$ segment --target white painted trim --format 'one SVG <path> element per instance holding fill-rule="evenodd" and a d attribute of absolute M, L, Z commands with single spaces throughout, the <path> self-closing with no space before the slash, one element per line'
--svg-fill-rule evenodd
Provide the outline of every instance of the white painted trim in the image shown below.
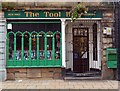
<path fill-rule="evenodd" d="M 0 69 L 0 72 L 6 72 L 6 69 L 2 69 L 4 68 Z"/>
<path fill-rule="evenodd" d="M 92 56 L 90 62 L 89 66 L 90 64 L 90 66 L 88 67 L 97 69 L 101 70 L 101 52 L 100 39 L 101 39 L 100 36 L 101 36 L 100 31 L 101 33 L 100 29 L 101 25 L 100 27 L 100 23 L 101 22 L 97 21 L 97 60 L 93 60 L 93 43 L 91 45 L 92 49 L 92 53 L 89 55 Z M 94 31 L 92 30 L 91 28 L 92 32 Z M 93 38 L 92 41 L 93 42 Z M 93 35 L 92 34 L 92 36 L 93 36 Z"/>
<path fill-rule="evenodd" d="M 31 20 L 29 19 L 33 20 L 42 19 L 43 20 L 44 19 L 48 20 L 46 19 L 52 19 L 50 20 L 54 19 L 59 20 L 57 19 L 64 20 L 71 20 L 71 18 L 7 18 L 5 19 L 11 20 L 15 19 L 16 21 L 17 19 L 19 20 L 23 19 L 28 20 L 28 19 Z M 103 18 L 79 18 L 76 20 L 101 20 Z"/>
<path fill-rule="evenodd" d="M 61 30 L 62 34 L 62 67 L 66 67 L 66 50 L 65 45 L 66 47 L 65 42 L 65 28 L 66 24 L 65 23 L 65 19 L 61 19 L 61 23 L 62 21 L 61 25 L 62 29 L 61 27 L 62 31 Z"/>
<path fill-rule="evenodd" d="M 88 28 L 89 32 L 88 30 L 89 34 L 89 71 L 92 66 L 93 56 L 93 48 L 92 50 L 93 46 L 93 36 L 92 38 L 93 34 L 92 31 L 93 33 L 92 26 L 89 26 Z M 90 32 L 91 32 L 91 33 L 90 34 Z"/>
<path fill-rule="evenodd" d="M 98 34 L 97 32 L 98 36 L 98 39 L 97 37 L 98 40 L 97 39 L 98 42 L 97 46 L 98 52 L 98 57 L 97 55 L 98 59 L 98 62 L 99 66 L 98 64 L 100 71 L 101 69 L 101 41 L 100 43 L 101 39 L 101 26 L 100 22 L 97 22 L 98 26 Z"/>

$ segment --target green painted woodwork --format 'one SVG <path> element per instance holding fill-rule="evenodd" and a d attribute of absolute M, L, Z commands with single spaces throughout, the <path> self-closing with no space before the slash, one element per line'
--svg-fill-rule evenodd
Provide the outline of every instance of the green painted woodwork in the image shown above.
<path fill-rule="evenodd" d="M 53 33 L 54 32 L 48 32 L 46 33 L 42 31 L 40 32 L 36 32 L 34 31 L 30 33 L 31 32 L 21 32 L 19 31 L 15 33 L 13 32 L 8 32 L 7 35 L 7 41 L 6 45 L 8 46 L 6 46 L 7 52 L 7 68 L 17 68 L 32 67 L 61 67 L 62 63 L 62 51 L 61 51 L 62 49 L 61 44 L 62 44 L 61 41 L 62 43 L 61 39 L 62 41 L 61 37 L 61 33 L 57 31 Z M 56 53 L 55 52 L 55 35 L 58 34 L 60 35 L 60 58 L 58 59 L 55 58 Z M 47 53 L 48 49 L 47 51 L 47 41 L 48 37 L 51 37 L 52 39 L 52 59 L 48 60 L 50 59 L 47 59 L 47 55 L 48 57 Z M 34 33 L 34 37 L 35 36 L 37 40 L 36 43 L 37 43 L 36 48 L 37 48 L 36 51 L 37 54 L 35 55 L 37 56 L 36 59 L 32 59 L 32 51 L 33 53 L 32 46 L 32 36 Z M 43 35 L 44 41 L 44 50 L 43 48 L 44 58 L 42 59 L 40 59 L 40 41 L 39 41 L 41 37 L 39 36 L 42 35 Z M 10 53 L 9 49 L 10 45 L 9 47 L 10 42 L 13 42 L 11 41 L 10 40 L 10 36 L 12 35 L 14 36 L 13 40 L 14 39 L 13 43 L 14 43 L 13 55 L 13 59 L 10 59 L 9 57 Z M 25 55 L 24 44 L 25 46 L 24 42 L 25 36 L 29 36 L 28 38 L 29 42 L 28 45 L 29 43 L 28 55 L 28 59 L 26 59 Z M 17 54 L 18 56 L 17 52 L 18 50 L 16 49 L 17 45 L 17 41 L 21 41 L 21 50 L 19 50 L 19 52 L 21 51 L 21 58 L 17 59 Z M 16 38 L 19 33 L 19 36 L 21 36 L 21 40 L 17 40 Z M 46 36 L 50 34 L 53 36 Z"/>
<path fill-rule="evenodd" d="M 107 67 L 110 68 L 117 68 L 117 52 L 116 48 L 106 48 L 106 55 Z"/>
<path fill-rule="evenodd" d="M 13 11 L 5 11 L 4 17 L 7 18 L 71 18 L 71 14 L 70 11 L 62 10 L 31 10 L 21 11 L 17 11 L 11 10 Z M 85 15 L 84 13 L 80 18 L 102 18 L 103 16 L 102 15 L 102 11 L 98 10 L 94 11 L 96 10 L 92 10 L 88 11 Z"/>

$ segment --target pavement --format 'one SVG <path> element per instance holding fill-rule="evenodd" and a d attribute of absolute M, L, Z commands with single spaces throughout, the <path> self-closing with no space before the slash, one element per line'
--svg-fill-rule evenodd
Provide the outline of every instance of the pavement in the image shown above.
<path fill-rule="evenodd" d="M 56 89 L 56 90 L 59 89 L 59 90 L 62 89 L 89 89 L 87 90 L 92 89 L 96 91 L 97 89 L 105 89 L 111 91 L 109 90 L 115 91 L 116 88 L 117 90 L 119 86 L 118 85 L 118 81 L 112 80 L 46 80 L 32 79 L 26 80 L 26 79 L 24 80 L 16 80 L 12 81 L 12 80 L 10 81 L 0 82 L 1 85 L 2 83 L 2 89 Z M 5 90 L 1 90 L 3 91 Z M 100 90 L 102 91 L 104 90 Z"/>

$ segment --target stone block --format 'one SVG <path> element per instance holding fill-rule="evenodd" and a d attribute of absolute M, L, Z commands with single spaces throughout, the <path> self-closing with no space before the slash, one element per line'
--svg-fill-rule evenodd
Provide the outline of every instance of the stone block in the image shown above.
<path fill-rule="evenodd" d="M 8 73 L 12 73 L 16 70 L 13 68 L 8 68 L 7 71 Z"/>
<path fill-rule="evenodd" d="M 63 78 L 62 77 L 61 73 L 54 73 L 54 77 L 52 78 L 57 79 Z"/>
<path fill-rule="evenodd" d="M 46 73 L 42 72 L 42 78 L 53 78 L 53 72 L 44 72 Z"/>
<path fill-rule="evenodd" d="M 106 56 L 106 50 L 103 50 L 102 53 L 103 56 Z"/>
<path fill-rule="evenodd" d="M 108 44 L 112 43 L 112 38 L 103 38 L 103 43 L 107 43 Z"/>
<path fill-rule="evenodd" d="M 112 47 L 112 44 L 103 44 L 103 48 L 105 49 L 109 47 Z"/>
<path fill-rule="evenodd" d="M 7 73 L 7 80 L 15 80 L 15 75 L 12 73 Z"/>
<path fill-rule="evenodd" d="M 27 72 L 26 68 L 10 68 L 6 70 L 8 71 L 6 72 L 10 73 L 23 72 Z"/>
<path fill-rule="evenodd" d="M 56 68 L 55 67 L 54 72 L 61 72 L 63 70 L 60 68 Z"/>
<path fill-rule="evenodd" d="M 27 77 L 35 78 L 36 77 L 41 77 L 41 72 L 40 68 L 34 68 L 30 69 L 27 69 Z"/>
<path fill-rule="evenodd" d="M 102 79 L 107 80 L 111 80 L 115 79 L 115 74 L 113 70 L 113 69 L 106 68 L 108 67 L 106 65 L 102 65 Z"/>
<path fill-rule="evenodd" d="M 25 73 L 15 73 L 15 78 L 26 78 L 27 74 Z"/>
<path fill-rule="evenodd" d="M 43 68 L 41 69 L 42 73 L 50 72 L 54 72 L 54 68 Z"/>

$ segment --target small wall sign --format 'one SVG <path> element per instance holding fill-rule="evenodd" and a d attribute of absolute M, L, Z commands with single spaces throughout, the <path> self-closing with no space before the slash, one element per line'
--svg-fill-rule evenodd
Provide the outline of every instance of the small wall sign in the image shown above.
<path fill-rule="evenodd" d="M 7 29 L 12 29 L 12 24 L 7 24 Z"/>
<path fill-rule="evenodd" d="M 112 28 L 110 27 L 104 27 L 103 32 L 103 34 L 110 35 L 112 35 Z"/>

